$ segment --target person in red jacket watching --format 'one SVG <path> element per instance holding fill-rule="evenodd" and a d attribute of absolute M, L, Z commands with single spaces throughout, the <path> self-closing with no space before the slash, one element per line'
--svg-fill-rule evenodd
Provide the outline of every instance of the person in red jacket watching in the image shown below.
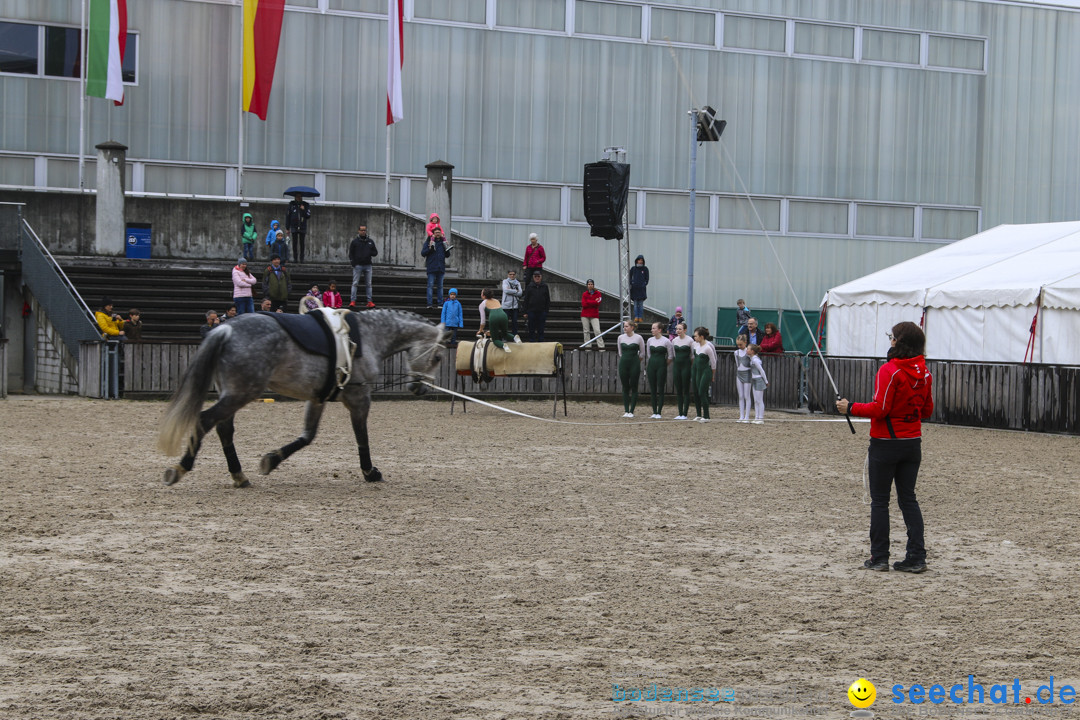
<path fill-rule="evenodd" d="M 871 508 L 870 530 L 871 556 L 862 566 L 877 571 L 889 571 L 889 506 L 892 482 L 896 484 L 898 504 L 902 512 L 908 535 L 905 560 L 892 564 L 895 570 L 920 574 L 926 570 L 923 520 L 914 490 L 921 461 L 921 422 L 933 413 L 932 378 L 925 364 L 925 337 L 923 331 L 913 322 L 900 322 L 888 334 L 891 344 L 886 363 L 879 369 L 875 381 L 874 400 L 869 403 L 851 403 L 846 399 L 837 400 L 836 407 L 839 413 L 871 418 L 868 467 Z"/>
<path fill-rule="evenodd" d="M 587 290 L 582 294 L 581 303 L 581 321 L 583 330 L 584 344 L 588 344 L 591 339 L 590 335 L 595 338 L 595 349 L 601 351 L 605 349 L 604 341 L 600 331 L 599 318 L 599 310 L 602 298 L 601 293 L 595 289 L 594 281 L 590 278 L 587 282 Z"/>
<path fill-rule="evenodd" d="M 525 270 L 525 280 L 531 277 L 534 271 L 543 269 L 543 265 L 546 260 L 546 255 L 543 246 L 538 243 L 538 236 L 535 232 L 529 235 L 529 244 L 526 249 L 524 254 L 523 267 Z"/>
<path fill-rule="evenodd" d="M 777 327 L 774 323 L 770 322 L 765 324 L 764 329 L 764 337 L 761 337 L 760 346 L 762 354 L 782 354 L 784 351 L 781 334 Z"/>

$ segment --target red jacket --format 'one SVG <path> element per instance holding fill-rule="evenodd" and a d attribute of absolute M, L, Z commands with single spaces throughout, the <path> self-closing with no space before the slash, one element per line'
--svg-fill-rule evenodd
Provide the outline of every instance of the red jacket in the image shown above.
<path fill-rule="evenodd" d="M 588 318 L 599 318 L 599 310 L 602 298 L 601 292 L 597 291 L 590 293 L 586 291 L 582 293 L 581 306 L 581 317 Z"/>
<path fill-rule="evenodd" d="M 781 335 L 778 330 L 770 335 L 768 334 L 763 335 L 760 344 L 762 354 L 779 354 L 784 352 Z"/>
<path fill-rule="evenodd" d="M 538 243 L 535 247 L 530 243 L 525 249 L 523 267 L 527 269 L 541 269 L 546 259 L 546 255 L 542 245 Z M 527 277 L 524 282 L 530 282 L 532 277 Z"/>
<path fill-rule="evenodd" d="M 851 403 L 849 412 L 855 416 L 871 418 L 870 437 L 882 439 L 908 439 L 921 437 L 921 420 L 930 417 L 933 411 L 933 402 L 931 389 L 932 377 L 926 366 L 924 356 L 919 356 L 912 358 L 894 358 L 886 362 L 879 370 L 876 377 L 874 399 L 869 403 Z M 891 422 L 893 434 L 888 430 Z"/>

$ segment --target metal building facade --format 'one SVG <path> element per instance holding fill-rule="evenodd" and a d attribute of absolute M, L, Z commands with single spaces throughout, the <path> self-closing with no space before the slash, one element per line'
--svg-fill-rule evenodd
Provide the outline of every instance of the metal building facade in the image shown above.
<path fill-rule="evenodd" d="M 631 251 L 644 254 L 652 273 L 648 304 L 668 311 L 685 302 L 689 107 L 710 104 L 729 122 L 722 144 L 703 145 L 699 150 L 694 320 L 707 324 L 714 308 L 744 296 L 751 306 L 792 307 L 792 300 L 768 244 L 771 237 L 801 301 L 814 306 L 827 288 L 1000 223 L 1075 219 L 1080 214 L 1077 116 L 1080 98 L 1080 12 L 1032 3 L 965 0 L 704 0 L 601 2 L 594 0 L 405 0 L 405 118 L 392 133 L 392 203 L 422 213 L 424 164 L 440 158 L 455 165 L 454 228 L 519 253 L 530 231 L 539 232 L 553 267 L 608 288 L 618 286 L 614 244 L 589 237 L 581 205 L 581 167 L 612 145 L 626 147 L 632 169 Z M 381 202 L 385 166 L 386 0 L 303 0 L 288 3 L 267 122 L 240 116 L 240 2 L 205 0 L 129 0 L 129 31 L 137 36 L 136 75 L 121 109 L 94 98 L 88 102 L 87 148 L 106 139 L 129 145 L 129 191 L 230 197 L 238 195 L 239 123 L 244 122 L 243 196 L 276 197 L 287 184 L 316 184 L 327 202 Z M 79 82 L 46 75 L 44 57 L 38 73 L 0 72 L 0 186 L 77 188 Z M 75 0 L 0 0 L 0 44 L 10 26 L 78 27 L 80 3 Z"/>

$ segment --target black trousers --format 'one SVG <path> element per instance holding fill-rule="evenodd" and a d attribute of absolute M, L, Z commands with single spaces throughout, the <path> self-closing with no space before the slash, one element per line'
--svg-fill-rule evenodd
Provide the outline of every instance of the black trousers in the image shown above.
<path fill-rule="evenodd" d="M 889 506 L 892 486 L 895 482 L 898 503 L 907 529 L 906 559 L 924 561 L 926 554 L 924 543 L 924 527 L 920 507 L 916 499 L 915 488 L 918 472 L 921 462 L 921 439 L 885 439 L 871 438 L 869 452 L 869 488 L 871 499 L 870 538 L 872 559 L 889 559 Z"/>
<path fill-rule="evenodd" d="M 296 231 L 291 232 L 292 238 L 292 242 L 294 249 L 294 257 L 298 263 L 305 263 L 306 232 Z"/>

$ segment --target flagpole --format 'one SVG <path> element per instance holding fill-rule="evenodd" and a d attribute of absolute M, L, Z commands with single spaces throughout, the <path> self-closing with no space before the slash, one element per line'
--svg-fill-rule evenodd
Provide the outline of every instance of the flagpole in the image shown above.
<path fill-rule="evenodd" d="M 241 76 L 239 85 L 240 95 L 238 126 L 238 169 L 236 193 L 238 197 L 243 197 L 243 168 L 244 146 L 244 78 L 243 72 L 244 62 L 244 37 L 245 33 L 244 18 L 245 9 L 243 0 L 239 0 L 240 16 L 239 28 L 240 36 L 241 60 Z"/>
<path fill-rule="evenodd" d="M 385 182 L 385 198 L 388 208 L 391 204 L 390 185 L 390 171 L 391 149 L 391 134 L 393 126 L 394 125 L 387 125 L 386 140 L 386 159 Z"/>
<path fill-rule="evenodd" d="M 78 176 L 80 193 L 85 189 L 85 159 L 84 155 L 85 149 L 85 117 L 88 50 L 88 33 L 86 25 L 86 6 L 87 0 L 81 0 L 80 39 L 80 52 L 81 56 L 80 65 L 80 102 L 79 125 L 79 136 L 78 149 L 79 157 Z"/>

